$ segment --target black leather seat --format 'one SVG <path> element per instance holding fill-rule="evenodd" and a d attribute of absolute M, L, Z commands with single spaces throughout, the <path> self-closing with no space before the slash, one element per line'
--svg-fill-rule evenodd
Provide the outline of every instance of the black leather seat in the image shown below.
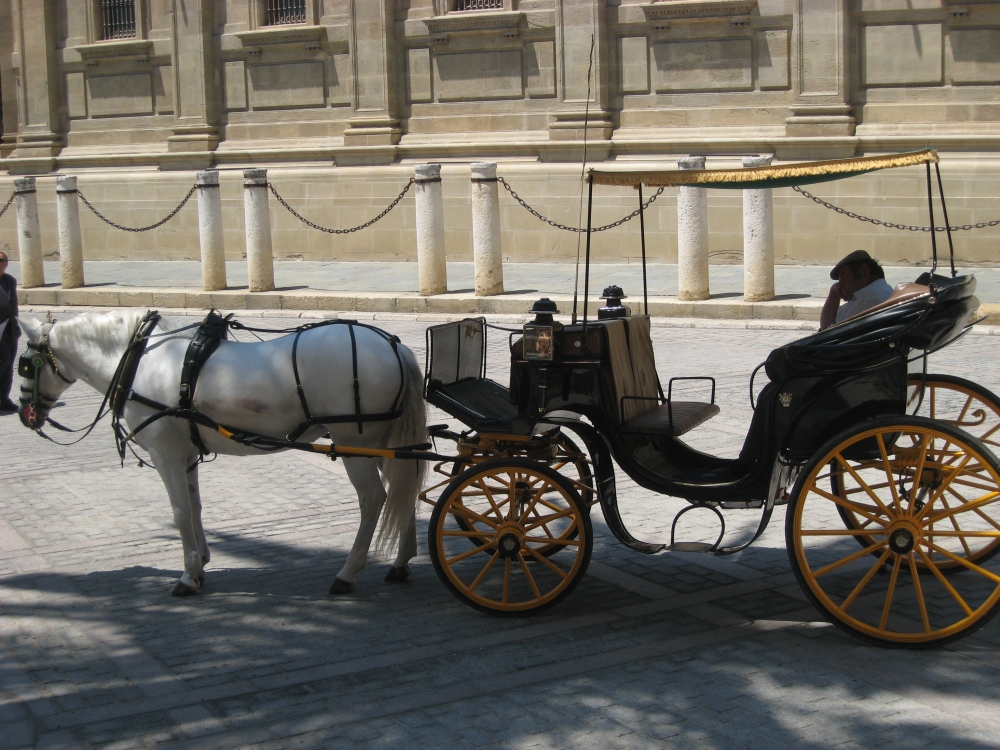
<path fill-rule="evenodd" d="M 648 435 L 667 436 L 681 436 L 720 413 L 720 407 L 716 404 L 697 402 L 686 402 L 673 401 L 669 404 L 665 403 L 638 414 L 624 423 L 624 431 Z"/>

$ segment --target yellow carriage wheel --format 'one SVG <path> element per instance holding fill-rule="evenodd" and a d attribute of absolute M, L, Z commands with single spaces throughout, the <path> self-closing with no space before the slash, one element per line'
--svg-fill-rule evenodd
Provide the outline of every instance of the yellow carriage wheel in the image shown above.
<path fill-rule="evenodd" d="M 450 482 L 433 510 L 428 531 L 429 554 L 440 578 L 456 597 L 476 609 L 496 614 L 513 615 L 532 613 L 551 607 L 569 595 L 585 572 L 594 546 L 590 516 L 573 484 L 545 464 L 518 458 L 498 458 L 475 465 Z"/>
<path fill-rule="evenodd" d="M 1000 454 L 1000 399 L 989 390 L 973 382 L 953 376 L 934 374 L 910 376 L 907 400 L 908 411 L 961 429 L 983 442 L 995 455 Z M 980 538 L 967 540 L 957 553 L 975 562 L 984 562 L 1000 552 L 1000 539 Z M 870 519 L 860 516 L 844 506 L 838 506 L 838 511 L 848 528 L 865 529 L 872 523 Z M 980 509 L 982 521 L 1000 530 L 1000 504 Z M 844 468 L 833 465 L 831 469 L 831 492 L 849 498 L 850 494 L 845 495 L 841 483 Z M 941 571 L 948 573 L 964 570 L 962 564 L 947 559 L 939 561 Z M 957 502 L 953 490 L 947 490 L 942 502 Z M 857 537 L 860 544 L 867 545 L 872 541 L 869 537 Z M 924 563 L 918 560 L 918 567 Z"/>
<path fill-rule="evenodd" d="M 1000 502 L 1000 463 L 980 441 L 952 426 L 918 417 L 889 416 L 871 420 L 830 440 L 803 469 L 791 496 L 786 517 L 786 542 L 791 563 L 800 584 L 815 605 L 836 624 L 854 634 L 887 645 L 924 647 L 960 638 L 981 626 L 995 613 L 1000 599 L 1000 562 L 976 559 L 973 545 L 1000 541 L 1000 531 L 990 514 Z M 868 522 L 864 529 L 844 527 L 839 511 L 842 507 Z M 831 475 L 839 470 L 842 493 L 830 492 Z M 944 564 L 959 568 L 946 577 Z"/>

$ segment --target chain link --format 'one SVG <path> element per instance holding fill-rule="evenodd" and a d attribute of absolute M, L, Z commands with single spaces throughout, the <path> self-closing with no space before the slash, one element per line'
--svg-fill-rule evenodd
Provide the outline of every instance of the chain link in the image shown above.
<path fill-rule="evenodd" d="M 2 217 L 7 210 L 15 199 L 18 193 L 14 192 L 4 206 L 0 211 L 0 217 Z"/>
<path fill-rule="evenodd" d="M 503 177 L 497 177 L 498 181 L 522 207 L 537 218 L 553 227 L 567 231 L 580 233 L 587 232 L 586 228 L 572 227 L 558 223 L 544 216 L 527 204 L 510 186 Z M 630 214 L 615 222 L 600 227 L 592 228 L 590 232 L 600 232 L 617 227 L 629 221 L 639 215 L 640 211 L 647 209 L 663 192 L 665 188 L 661 187 L 641 207 Z"/>
<path fill-rule="evenodd" d="M 349 229 L 335 229 L 322 226 L 308 220 L 296 211 L 283 199 L 269 181 L 268 186 L 271 192 L 283 207 L 288 210 L 291 214 L 310 227 L 329 234 L 347 234 L 359 231 L 370 227 L 391 212 L 407 193 L 417 179 L 411 177 L 403 189 L 395 199 L 378 215 L 364 224 Z"/>
<path fill-rule="evenodd" d="M 100 213 L 85 197 L 81 191 L 77 191 L 80 198 L 87 207 L 100 219 L 111 226 L 123 231 L 132 232 L 145 232 L 157 228 L 172 219 L 185 205 L 195 192 L 198 186 L 195 183 L 180 203 L 180 204 L 163 219 L 151 225 L 144 227 L 129 227 L 115 223 Z"/>
<path fill-rule="evenodd" d="M 879 220 L 854 213 L 834 205 L 813 195 L 797 186 L 793 186 L 793 190 L 801 194 L 805 197 L 824 207 L 853 219 L 879 226 L 883 226 L 887 228 L 911 231 L 931 232 L 931 226 L 903 225 Z M 940 226 L 934 228 L 938 232 L 943 232 L 947 229 L 958 231 L 987 228 L 1000 225 L 1000 220 L 948 227 Z"/>

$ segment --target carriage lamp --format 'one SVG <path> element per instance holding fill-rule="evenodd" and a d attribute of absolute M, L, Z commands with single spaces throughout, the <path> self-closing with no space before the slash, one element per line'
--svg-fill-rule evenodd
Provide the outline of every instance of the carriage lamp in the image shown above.
<path fill-rule="evenodd" d="M 606 300 L 606 305 L 598 309 L 598 320 L 604 320 L 621 318 L 631 316 L 631 310 L 622 304 L 622 299 L 628 298 L 622 288 L 616 285 L 610 285 L 604 289 L 601 299 Z"/>
<path fill-rule="evenodd" d="M 535 302 L 530 311 L 536 314 L 533 322 L 523 325 L 523 355 L 526 360 L 544 360 L 549 361 L 553 360 L 555 325 L 553 315 L 559 313 L 556 303 L 548 298 L 542 298 Z"/>

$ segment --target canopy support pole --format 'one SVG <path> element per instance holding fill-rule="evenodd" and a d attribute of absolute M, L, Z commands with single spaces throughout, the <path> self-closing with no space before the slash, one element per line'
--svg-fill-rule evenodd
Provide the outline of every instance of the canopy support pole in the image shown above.
<path fill-rule="evenodd" d="M 591 250 L 592 209 L 593 193 L 593 176 L 588 174 L 588 200 L 586 245 L 585 258 L 585 276 L 583 310 L 583 346 L 585 353 L 587 350 L 587 341 L 586 330 L 588 314 L 589 288 L 589 281 Z"/>
<path fill-rule="evenodd" d="M 930 162 L 926 163 L 926 175 L 929 211 L 930 217 L 930 226 L 932 246 L 932 268 L 930 274 L 932 278 L 936 271 L 938 263 L 936 236 L 936 227 L 934 218 L 933 203 L 933 198 Z"/>
<path fill-rule="evenodd" d="M 948 241 L 950 257 L 950 264 L 952 279 L 957 276 L 954 259 L 954 253 L 953 240 L 950 223 L 948 216 L 940 171 L 938 163 L 935 163 L 935 169 L 939 193 L 942 206 L 942 210 Z"/>
<path fill-rule="evenodd" d="M 644 224 L 644 217 L 642 187 L 641 181 L 638 186 L 640 229 L 641 244 L 642 264 L 643 286 L 643 311 L 645 315 L 649 316 L 648 303 L 647 266 Z"/>

